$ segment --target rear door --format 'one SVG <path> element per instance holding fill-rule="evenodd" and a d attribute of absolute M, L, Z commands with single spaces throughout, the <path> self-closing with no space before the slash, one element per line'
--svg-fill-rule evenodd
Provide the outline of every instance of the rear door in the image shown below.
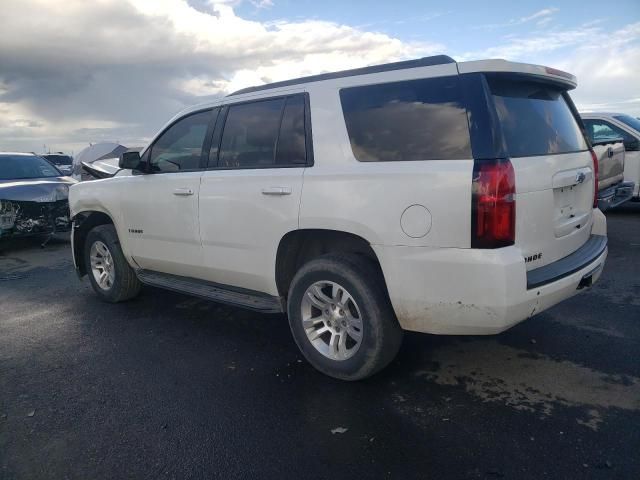
<path fill-rule="evenodd" d="M 499 120 L 506 148 L 514 168 L 516 179 L 516 246 L 521 248 L 528 270 L 551 263 L 568 255 L 584 244 L 590 236 L 592 221 L 594 186 L 593 161 L 572 103 L 565 90 L 555 84 L 547 83 L 528 76 L 515 76 L 507 74 L 490 74 L 487 78 Z"/>
<path fill-rule="evenodd" d="M 206 279 L 214 282 L 277 295 L 275 280 L 275 261 L 279 242 L 286 233 L 297 229 L 304 168 L 311 160 L 310 126 L 306 109 L 306 98 L 304 93 L 232 104 L 224 108 L 215 129 L 209 160 L 209 169 L 203 174 L 200 192 L 199 224 L 204 257 L 203 264 L 206 269 Z"/>

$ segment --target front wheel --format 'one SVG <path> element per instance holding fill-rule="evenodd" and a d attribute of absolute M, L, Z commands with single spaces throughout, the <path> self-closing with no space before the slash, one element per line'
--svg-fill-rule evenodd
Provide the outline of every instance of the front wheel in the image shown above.
<path fill-rule="evenodd" d="M 141 288 L 141 284 L 135 273 L 126 260 L 120 246 L 114 225 L 101 225 L 92 229 L 87 235 L 84 252 L 86 269 L 94 291 L 104 300 L 111 303 L 115 303 L 130 299 L 138 295 Z"/>
<path fill-rule="evenodd" d="M 345 380 L 358 380 L 371 376 L 386 366 L 396 355 L 401 343 L 402 331 L 396 319 L 388 297 L 381 273 L 368 258 L 354 254 L 329 254 L 310 261 L 301 268 L 293 279 L 288 300 L 288 313 L 290 326 L 296 343 L 307 360 L 318 370 L 330 376 Z"/>

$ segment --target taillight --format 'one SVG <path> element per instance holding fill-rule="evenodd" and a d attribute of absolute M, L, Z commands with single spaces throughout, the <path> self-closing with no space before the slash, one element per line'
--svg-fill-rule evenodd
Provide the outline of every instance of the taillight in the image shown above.
<path fill-rule="evenodd" d="M 471 244 L 472 248 L 498 248 L 515 244 L 515 236 L 516 205 L 515 198 L 515 176 L 512 164 L 508 159 L 494 159 L 492 160 L 475 160 L 474 164 L 472 188 L 472 217 Z"/>
<path fill-rule="evenodd" d="M 590 152 L 592 157 L 593 164 L 594 190 L 593 204 L 593 208 L 598 208 L 598 192 L 599 170 L 599 166 L 597 157 L 594 151 L 591 148 Z"/>

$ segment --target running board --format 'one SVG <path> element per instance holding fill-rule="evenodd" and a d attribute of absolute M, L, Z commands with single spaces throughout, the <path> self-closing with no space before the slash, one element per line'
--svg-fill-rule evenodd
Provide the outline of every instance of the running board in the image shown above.
<path fill-rule="evenodd" d="M 151 271 L 147 270 L 138 270 L 136 273 L 141 282 L 148 285 L 191 295 L 217 302 L 249 309 L 264 313 L 284 313 L 283 303 L 281 297 L 272 296 L 264 293 L 241 289 L 203 280 Z"/>

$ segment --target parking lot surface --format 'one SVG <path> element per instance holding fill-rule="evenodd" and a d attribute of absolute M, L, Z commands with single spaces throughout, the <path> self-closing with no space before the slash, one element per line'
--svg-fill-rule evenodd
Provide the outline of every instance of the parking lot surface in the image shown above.
<path fill-rule="evenodd" d="M 400 354 L 390 367 L 372 379 L 347 384 L 319 374 L 301 359 L 283 316 L 258 314 L 147 287 L 136 301 L 114 305 L 101 303 L 91 290 L 87 278 L 79 282 L 73 270 L 68 242 L 61 238 L 41 250 L 36 240 L 5 245 L 0 255 L 0 479 L 45 478 L 493 478 L 640 478 L 640 204 L 629 204 L 609 214 L 609 257 L 603 276 L 594 287 L 500 335 L 488 337 L 443 337 L 406 333 Z"/>

